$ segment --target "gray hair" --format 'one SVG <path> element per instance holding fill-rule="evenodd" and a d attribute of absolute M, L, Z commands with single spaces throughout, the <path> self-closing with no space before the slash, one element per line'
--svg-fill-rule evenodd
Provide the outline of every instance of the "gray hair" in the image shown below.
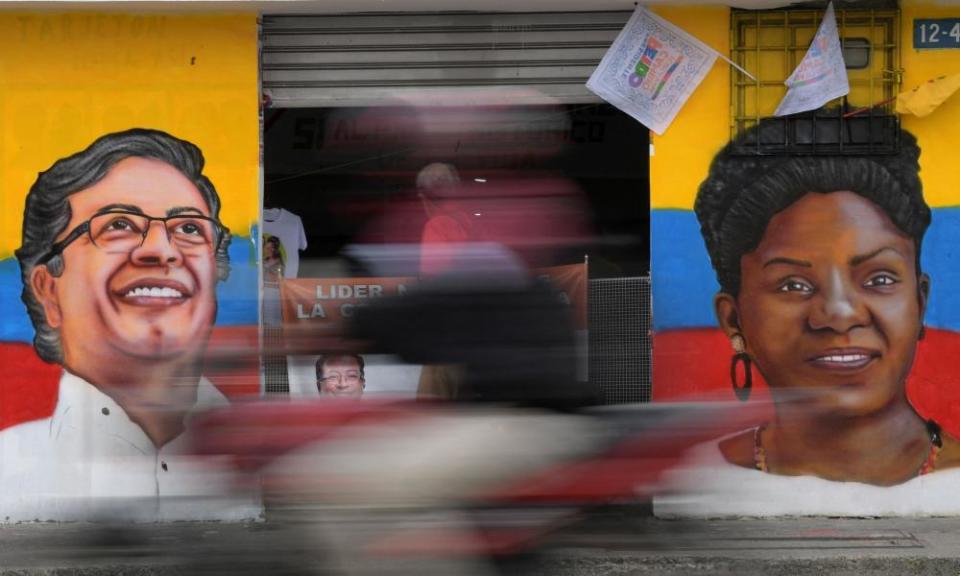
<path fill-rule="evenodd" d="M 43 307 L 34 294 L 30 285 L 30 276 L 38 262 L 51 248 L 59 235 L 65 231 L 72 215 L 68 199 L 71 195 L 91 187 L 104 178 L 117 163 L 127 158 L 136 157 L 159 160 L 178 170 L 194 184 L 205 201 L 212 218 L 219 219 L 220 199 L 212 183 L 202 172 L 205 160 L 202 153 L 196 145 L 158 130 L 137 128 L 101 136 L 83 151 L 58 160 L 47 170 L 39 174 L 26 197 L 22 233 L 22 244 L 15 254 L 20 266 L 23 286 L 21 298 L 25 305 L 35 330 L 34 346 L 39 356 L 47 362 L 62 363 L 63 355 L 59 331 L 48 325 Z M 228 248 L 232 237 L 225 226 L 215 255 L 219 280 L 225 280 L 229 274 Z M 64 263 L 59 254 L 45 264 L 53 277 L 62 274 Z"/>
<path fill-rule="evenodd" d="M 455 166 L 448 163 L 436 162 L 428 165 L 421 169 L 418 174 L 416 180 L 416 186 L 419 191 L 426 192 L 439 187 L 456 185 L 460 181 L 458 172 Z"/>

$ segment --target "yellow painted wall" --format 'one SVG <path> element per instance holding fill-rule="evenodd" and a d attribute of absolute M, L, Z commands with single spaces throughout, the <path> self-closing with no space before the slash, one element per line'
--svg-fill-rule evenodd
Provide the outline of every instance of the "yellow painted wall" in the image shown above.
<path fill-rule="evenodd" d="M 956 130 L 960 125 L 960 94 L 956 94 L 924 119 L 907 115 L 901 116 L 903 127 L 917 136 L 921 150 L 921 177 L 923 182 L 925 198 L 932 207 L 955 206 L 960 205 L 960 187 L 957 182 L 960 171 L 960 154 L 958 150 Z M 917 18 L 960 18 L 960 5 L 946 7 L 940 2 L 903 0 L 901 4 L 901 15 L 903 24 L 901 58 L 902 66 L 904 70 L 901 91 L 907 91 L 939 75 L 960 73 L 960 49 L 932 50 L 914 50 L 913 45 L 913 20 Z"/>
<path fill-rule="evenodd" d="M 132 127 L 158 128 L 199 145 L 207 159 L 207 171 L 223 201 L 222 219 L 235 233 L 246 234 L 258 215 L 258 141 L 257 31 L 256 14 L 210 15 L 111 14 L 93 13 L 45 14 L 0 13 L 0 258 L 9 257 L 20 242 L 24 197 L 39 172 L 48 168 L 55 160 L 81 150 L 102 134 Z"/>
<path fill-rule="evenodd" d="M 724 61 L 718 58 L 712 69 L 698 88 L 691 96 L 673 122 L 662 136 L 650 135 L 655 154 L 650 160 L 651 209 L 675 208 L 692 209 L 698 186 L 706 174 L 712 157 L 730 138 L 730 66 Z M 729 8 L 712 6 L 708 7 L 654 7 L 655 12 L 723 54 L 729 53 Z"/>
<path fill-rule="evenodd" d="M 707 172 L 711 158 L 730 137 L 730 66 L 720 59 L 662 137 L 651 135 L 655 151 L 650 163 L 651 209 L 692 209 L 697 188 Z M 960 127 L 960 93 L 924 119 L 902 116 L 903 127 L 917 136 L 922 150 L 921 165 L 926 198 L 932 207 L 960 205 L 959 181 L 960 161 L 953 127 Z M 904 71 L 900 91 L 905 91 L 939 75 L 960 73 L 960 50 L 916 50 L 912 48 L 913 19 L 960 17 L 960 6 L 947 6 L 928 0 L 902 0 L 901 5 L 901 64 Z M 655 7 L 656 12 L 724 54 L 729 54 L 729 10 L 722 7 L 689 6 L 685 7 Z"/>

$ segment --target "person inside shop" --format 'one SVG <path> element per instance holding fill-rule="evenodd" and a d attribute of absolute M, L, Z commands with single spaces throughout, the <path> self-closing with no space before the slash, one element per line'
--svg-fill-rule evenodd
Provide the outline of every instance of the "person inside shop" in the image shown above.
<path fill-rule="evenodd" d="M 436 161 L 423 167 L 416 175 L 416 192 L 428 219 L 421 234 L 420 274 L 425 277 L 446 272 L 455 265 L 456 254 L 446 248 L 476 240 L 480 237 L 467 212 L 450 202 L 443 203 L 438 196 L 442 192 L 454 197 L 460 182 L 459 172 L 453 164 Z M 418 384 L 417 397 L 421 399 L 451 399 L 456 397 L 463 377 L 461 368 L 454 365 L 427 364 L 422 367 Z"/>
<path fill-rule="evenodd" d="M 258 517 L 260 510 L 257 500 L 222 498 L 229 473 L 187 454 L 185 433 L 192 413 L 201 408 L 226 405 L 226 398 L 201 374 L 204 351 L 217 314 L 216 284 L 228 276 L 230 232 L 218 219 L 221 203 L 214 185 L 203 173 L 204 159 L 199 147 L 161 131 L 138 128 L 101 136 L 83 151 L 59 160 L 39 175 L 26 198 L 21 246 L 16 252 L 23 280 L 22 296 L 35 330 L 34 349 L 41 359 L 63 366 L 55 409 L 50 417 L 17 425 L 0 433 L 0 517 L 28 520 L 80 520 L 100 513 L 100 506 L 108 500 L 137 520 L 178 519 L 238 519 Z"/>
<path fill-rule="evenodd" d="M 361 398 L 365 389 L 365 376 L 364 372 L 365 364 L 363 357 L 357 354 L 331 354 L 329 355 L 321 355 L 316 362 L 317 389 L 323 397 L 351 398 Z"/>
<path fill-rule="evenodd" d="M 416 176 L 417 193 L 427 217 L 420 241 L 420 281 L 415 294 L 407 294 L 393 307 L 380 301 L 381 327 L 367 327 L 378 334 L 390 325 L 405 341 L 398 344 L 422 365 L 417 388 L 418 400 L 509 401 L 556 406 L 577 406 L 593 402 L 594 392 L 576 381 L 574 339 L 569 309 L 556 303 L 552 288 L 538 281 L 531 270 L 537 259 L 582 230 L 569 215 L 579 198 L 570 183 L 558 178 L 543 180 L 511 178 L 488 184 L 462 182 L 457 167 L 444 161 L 426 164 Z"/>
<path fill-rule="evenodd" d="M 402 133 L 414 143 L 411 161 L 422 162 L 411 181 L 425 221 L 417 236 L 409 231 L 410 214 L 387 214 L 376 226 L 388 243 L 406 243 L 418 237 L 418 284 L 401 298 L 380 300 L 358 311 L 353 323 L 364 337 L 410 363 L 422 366 L 417 388 L 418 400 L 498 401 L 571 407 L 593 402 L 596 391 L 576 381 L 576 351 L 569 309 L 554 309 L 552 288 L 537 279 L 536 268 L 582 261 L 584 244 L 592 238 L 589 208 L 577 183 L 561 174 L 488 168 L 457 143 L 478 140 L 493 149 L 513 153 L 515 142 L 542 128 L 542 111 L 512 110 L 508 120 L 478 108 L 464 107 L 451 114 L 448 109 L 426 106 L 413 108 L 385 122 L 416 118 L 418 126 Z M 504 139 L 496 147 L 490 139 L 490 125 L 498 126 L 494 137 Z M 469 179 L 460 172 L 463 166 L 471 166 Z M 384 268 L 393 267 L 396 258 L 385 259 Z M 370 259 L 377 265 L 375 252 Z"/>
<path fill-rule="evenodd" d="M 421 203 L 427 218 L 421 236 L 421 249 L 420 272 L 421 276 L 428 276 L 446 272 L 455 266 L 458 254 L 455 248 L 466 243 L 485 240 L 479 218 L 470 214 L 456 201 L 461 194 L 459 173 L 455 166 L 449 163 L 437 162 L 426 165 L 418 173 L 416 179 L 417 196 Z"/>
<path fill-rule="evenodd" d="M 931 279 L 920 268 L 921 244 L 932 217 L 919 180 L 919 146 L 911 133 L 899 132 L 900 151 L 894 156 L 744 156 L 737 152 L 746 142 L 773 141 L 782 123 L 765 121 L 717 154 L 694 206 L 721 290 L 714 299 L 717 319 L 732 348 L 730 381 L 741 400 L 749 396 L 754 366 L 769 385 L 776 409 L 773 420 L 719 441 L 708 484 L 724 492 L 708 504 L 726 510 L 729 503 L 747 504 L 740 512 L 774 511 L 804 513 L 823 511 L 895 512 L 890 506 L 918 504 L 943 494 L 913 494 L 939 472 L 960 465 L 960 443 L 937 423 L 916 413 L 905 393 L 917 346 L 922 337 Z M 902 487 L 904 499 L 876 491 L 856 492 L 860 486 Z M 798 499 L 789 495 L 808 494 L 807 508 L 788 508 Z M 945 500 L 930 501 L 933 510 L 944 510 Z"/>

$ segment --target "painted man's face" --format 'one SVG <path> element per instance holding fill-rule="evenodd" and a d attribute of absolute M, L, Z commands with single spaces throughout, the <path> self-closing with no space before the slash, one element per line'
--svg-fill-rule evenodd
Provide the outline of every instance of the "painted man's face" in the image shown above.
<path fill-rule="evenodd" d="M 327 396 L 350 397 L 359 398 L 363 393 L 365 384 L 358 361 L 352 356 L 329 357 L 323 365 L 319 383 L 321 394 Z"/>
<path fill-rule="evenodd" d="M 52 316 L 48 305 L 48 322 L 60 331 L 66 367 L 78 353 L 86 357 L 162 359 L 202 351 L 216 315 L 216 281 L 215 242 L 202 243 L 197 237 L 198 229 L 185 221 L 175 230 L 168 230 L 161 221 L 151 221 L 141 244 L 113 250 L 107 241 L 94 244 L 86 234 L 63 250 L 64 272 L 54 283 L 50 294 L 56 311 Z M 159 160 L 132 157 L 119 162 L 96 184 L 69 197 L 71 219 L 63 235 L 104 210 L 117 209 L 155 217 L 200 215 L 210 217 L 209 210 L 197 188 L 178 170 Z M 129 230 L 131 222 L 120 216 L 111 218 L 104 238 Z"/>
<path fill-rule="evenodd" d="M 913 360 L 926 300 L 927 280 L 917 275 L 914 242 L 897 228 L 878 206 L 851 191 L 807 195 L 773 218 L 757 249 L 741 258 L 742 286 L 737 301 L 739 319 L 749 352 L 773 389 L 812 389 L 824 391 L 823 401 L 832 409 L 853 413 L 871 413 L 881 409 L 902 391 Z"/>

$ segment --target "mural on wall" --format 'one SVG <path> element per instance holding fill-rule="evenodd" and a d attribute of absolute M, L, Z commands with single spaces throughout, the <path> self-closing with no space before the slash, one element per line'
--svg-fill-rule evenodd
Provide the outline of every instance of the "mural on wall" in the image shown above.
<path fill-rule="evenodd" d="M 261 510 L 255 494 L 229 495 L 230 470 L 187 454 L 190 413 L 228 403 L 228 397 L 258 392 L 256 373 L 224 377 L 209 360 L 223 348 L 256 341 L 258 268 L 254 245 L 257 204 L 256 30 L 254 17 L 141 17 L 91 14 L 2 17 L 0 25 L 26 45 L 43 44 L 46 50 L 28 66 L 5 41 L 0 47 L 14 71 L 3 83 L 2 200 L 6 220 L 0 264 L 0 356 L 9 373 L 0 384 L 0 516 L 4 521 L 85 519 L 115 512 L 136 520 L 256 518 Z M 89 109 L 60 132 L 37 130 L 37 125 L 51 127 L 47 115 L 85 104 Z M 170 44 L 216 27 L 207 45 L 183 44 L 190 53 L 170 52 Z M 28 82 L 35 69 L 77 85 L 63 88 Z M 216 103 L 209 111 L 231 128 L 221 134 L 200 111 Z M 32 126 L 17 117 L 27 100 L 33 101 Z M 246 108 L 250 118 L 245 129 L 228 121 Z M 85 57 L 101 63 L 103 71 L 84 68 Z M 131 48 L 126 56 L 116 56 L 117 45 Z M 218 502 L 197 496 L 224 495 Z M 109 50 L 101 36 L 113 38 Z"/>
<path fill-rule="evenodd" d="M 41 360 L 63 366 L 55 411 L 51 416 L 10 427 L 0 433 L 0 451 L 30 447 L 32 457 L 3 472 L 4 491 L 22 502 L 35 493 L 40 498 L 28 505 L 46 508 L 53 494 L 57 500 L 121 494 L 151 494 L 158 457 L 165 472 L 178 465 L 177 443 L 193 410 L 226 405 L 227 399 L 202 375 L 204 354 L 217 311 L 216 283 L 228 277 L 230 232 L 219 220 L 221 200 L 212 182 L 203 174 L 204 158 L 196 145 L 158 130 L 133 129 L 103 136 L 85 150 L 56 162 L 39 176 L 26 197 L 22 244 L 16 252 L 22 275 L 22 298 L 34 327 L 34 349 Z M 210 478 L 179 470 L 163 480 L 167 490 L 195 493 Z M 126 479 L 119 488 L 112 482 L 87 484 L 90 471 L 98 479 Z"/>
<path fill-rule="evenodd" d="M 960 99 L 943 101 L 934 114 L 921 118 L 875 105 L 891 95 L 865 91 L 870 82 L 852 82 L 844 111 L 870 109 L 873 119 L 892 129 L 895 112 L 904 131 L 898 134 L 896 155 L 890 148 L 857 158 L 850 148 L 836 156 L 734 156 L 728 146 L 732 125 L 745 129 L 755 117 L 771 116 L 784 92 L 770 89 L 740 100 L 728 74 L 712 70 L 665 134 L 650 140 L 653 400 L 709 399 L 730 402 L 737 414 L 749 413 L 757 425 L 692 450 L 684 465 L 663 479 L 671 493 L 655 500 L 655 513 L 664 516 L 803 516 L 960 515 L 960 502 L 953 488 L 958 480 L 956 439 L 960 437 L 960 381 L 953 358 L 960 344 L 960 310 L 954 288 L 960 280 L 960 210 L 955 183 L 953 126 L 960 117 Z M 900 33 L 904 43 L 888 54 L 905 73 L 892 92 L 904 92 L 956 68 L 953 52 L 912 50 L 906 46 L 916 19 L 954 17 L 949 8 L 905 0 L 886 26 Z M 706 7 L 672 7 L 657 12 L 722 52 L 733 54 L 740 45 L 730 26 L 746 13 L 714 12 Z M 886 235 L 914 253 L 912 269 L 891 268 L 869 278 L 854 275 L 893 255 L 890 250 L 852 266 L 849 258 L 869 251 L 859 247 Z M 855 291 L 831 311 L 854 315 L 849 330 L 825 322 L 826 307 L 815 304 L 841 288 Z M 781 79 L 791 71 L 776 58 L 755 60 L 746 54 L 749 71 L 762 64 L 771 81 Z M 851 79 L 871 77 L 890 67 L 875 45 L 868 68 L 846 70 Z M 787 260 L 754 270 L 763 249 L 783 251 Z M 789 186 L 812 171 L 822 186 L 819 194 Z M 854 173 L 878 173 L 876 185 L 853 188 Z M 752 377 L 747 401 L 746 368 L 748 359 Z M 763 181 L 769 190 L 769 197 L 755 193 Z M 922 226 L 924 206 L 929 206 L 929 225 Z M 837 110 L 820 110 L 817 116 L 839 115 Z M 783 282 L 763 285 L 768 274 Z M 892 190 L 873 189 L 893 181 Z M 823 273 L 829 263 L 837 274 Z"/>
<path fill-rule="evenodd" d="M 660 515 L 958 513 L 960 504 L 943 493 L 960 475 L 960 442 L 956 439 L 957 413 L 930 411 L 907 390 L 925 386 L 932 372 L 929 364 L 913 371 L 918 350 L 928 340 L 941 349 L 950 336 L 924 326 L 937 267 L 924 265 L 931 211 L 923 196 L 919 172 L 920 147 L 912 134 L 901 130 L 897 155 L 788 156 L 739 154 L 744 142 L 782 140 L 783 123 L 768 120 L 742 134 L 716 155 L 693 203 L 701 238 L 716 278 L 712 311 L 720 331 L 705 328 L 664 332 L 655 365 L 661 376 L 674 367 L 678 382 L 693 373 L 680 367 L 680 341 L 712 358 L 713 381 L 726 381 L 733 396 L 747 402 L 755 389 L 772 402 L 769 416 L 754 427 L 695 450 L 687 468 L 674 472 L 673 487 L 690 489 L 686 496 L 660 498 L 657 508 Z M 671 384 L 660 377 L 661 399 Z"/>

